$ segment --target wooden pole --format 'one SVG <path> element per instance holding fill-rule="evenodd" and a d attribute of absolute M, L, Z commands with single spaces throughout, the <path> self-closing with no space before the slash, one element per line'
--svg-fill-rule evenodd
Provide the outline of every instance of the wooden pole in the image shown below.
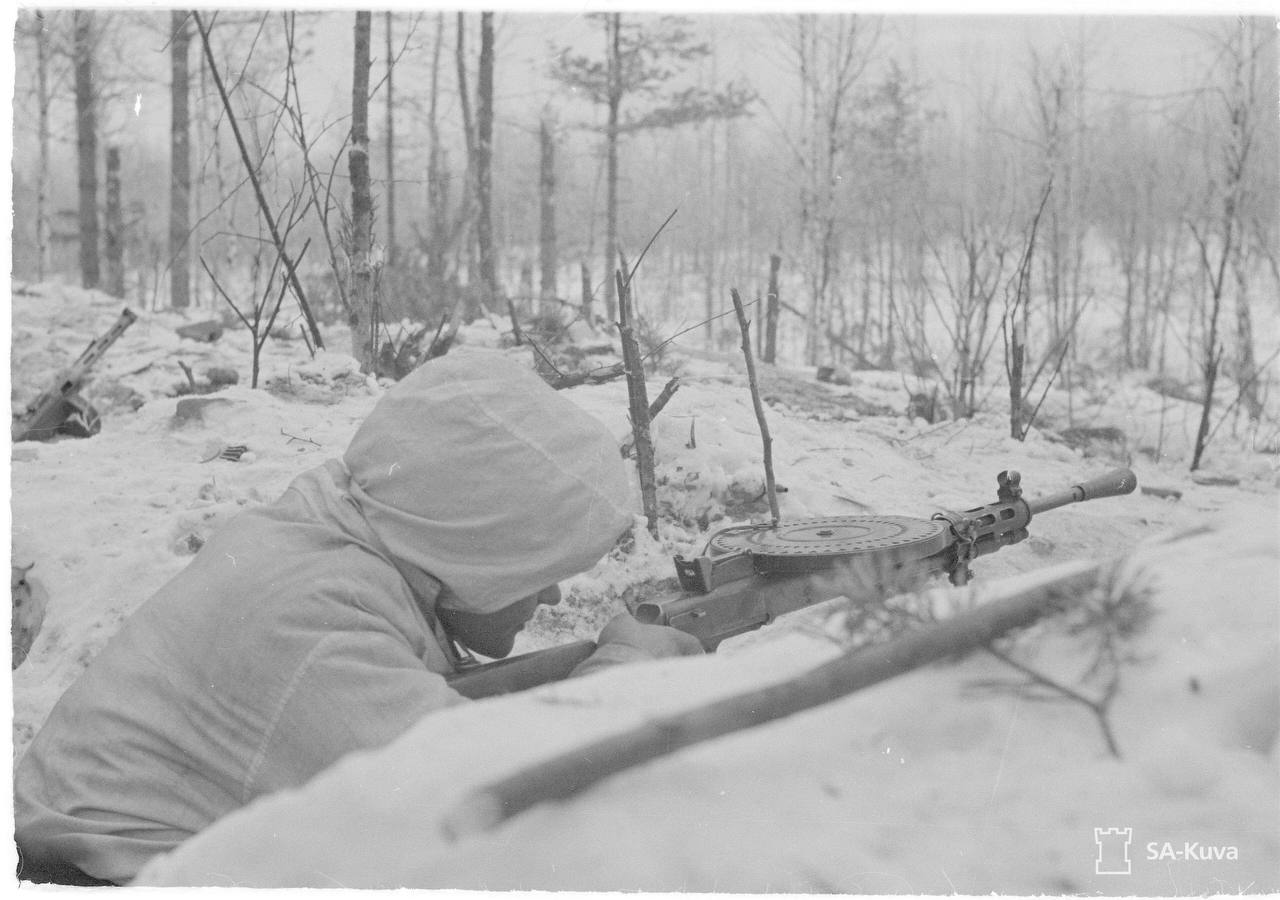
<path fill-rule="evenodd" d="M 631 304 L 630 279 L 624 280 L 623 270 L 617 270 L 614 275 L 617 292 L 619 320 L 618 324 L 628 388 L 629 406 L 641 493 L 643 511 L 647 521 L 648 532 L 657 539 L 657 510 L 655 464 L 650 428 L 650 417 L 643 363 L 633 329 L 634 311 Z"/>
<path fill-rule="evenodd" d="M 763 461 L 766 483 L 766 492 L 773 524 L 776 525 L 780 519 L 772 461 L 772 441 L 759 392 L 749 333 L 749 323 L 740 297 L 736 288 L 731 288 L 731 298 L 734 306 L 742 337 L 741 344 L 746 364 L 748 380 L 755 412 L 760 429 L 763 448 Z"/>

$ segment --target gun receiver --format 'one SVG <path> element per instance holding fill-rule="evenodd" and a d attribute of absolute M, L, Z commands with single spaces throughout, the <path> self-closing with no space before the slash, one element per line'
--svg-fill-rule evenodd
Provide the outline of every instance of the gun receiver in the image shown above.
<path fill-rule="evenodd" d="M 633 615 L 640 623 L 671 626 L 696 637 L 712 653 L 724 640 L 759 628 L 784 615 L 839 596 L 830 572 L 840 565 L 859 566 L 891 583 L 896 572 L 909 577 L 947 575 L 953 584 L 965 584 L 972 575 L 969 565 L 973 560 L 1025 539 L 1032 516 L 1073 503 L 1131 493 L 1137 480 L 1129 469 L 1119 469 L 1046 497 L 1025 501 L 1018 472 L 1006 471 L 997 475 L 998 495 L 996 502 L 959 513 L 941 512 L 927 520 L 892 516 L 860 516 L 802 520 L 785 525 L 748 526 L 725 529 L 712 535 L 703 554 L 694 558 L 674 557 L 682 594 L 639 603 Z M 465 696 L 474 698 L 523 689 L 566 677 L 591 651 L 591 642 L 581 642 L 474 667 L 449 677 L 449 684 Z"/>

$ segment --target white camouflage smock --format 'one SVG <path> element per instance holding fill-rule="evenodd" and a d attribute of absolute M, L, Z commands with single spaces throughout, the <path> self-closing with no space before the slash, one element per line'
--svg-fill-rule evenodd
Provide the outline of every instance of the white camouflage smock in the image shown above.
<path fill-rule="evenodd" d="M 433 710 L 461 701 L 440 675 L 450 669 L 432 618 L 439 582 L 447 586 L 448 606 L 491 612 L 589 567 L 608 551 L 630 522 L 626 473 L 615 441 L 596 420 L 499 353 L 474 353 L 431 361 L 388 391 L 361 427 L 344 456 L 300 475 L 278 501 L 243 513 L 208 541 L 189 566 L 135 612 L 55 707 L 17 768 L 15 788 L 16 833 L 21 853 L 30 860 L 68 863 L 95 877 L 124 884 L 151 858 L 262 795 L 302 784 L 350 751 L 385 745 Z"/>

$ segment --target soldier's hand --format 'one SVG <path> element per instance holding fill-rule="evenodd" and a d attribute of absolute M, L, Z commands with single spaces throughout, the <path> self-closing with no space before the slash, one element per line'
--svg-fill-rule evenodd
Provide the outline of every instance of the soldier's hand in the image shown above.
<path fill-rule="evenodd" d="M 621 613 L 613 618 L 602 630 L 598 639 L 598 646 L 614 645 L 639 651 L 653 658 L 700 655 L 704 652 L 701 642 L 697 638 L 669 626 L 642 624 L 627 613 Z"/>
<path fill-rule="evenodd" d="M 573 675 L 578 676 L 614 665 L 678 656 L 699 655 L 704 652 L 701 643 L 695 638 L 679 630 L 666 626 L 642 624 L 625 612 L 614 617 L 602 630 L 597 641 L 597 648 L 589 658 L 574 670 Z"/>

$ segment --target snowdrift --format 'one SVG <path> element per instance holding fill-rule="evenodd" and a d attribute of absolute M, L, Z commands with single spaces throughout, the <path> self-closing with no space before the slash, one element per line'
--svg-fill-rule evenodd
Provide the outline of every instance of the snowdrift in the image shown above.
<path fill-rule="evenodd" d="M 525 890 L 913 893 L 1091 893 L 1158 894 L 1276 890 L 1277 830 L 1277 563 L 1273 517 L 1259 507 L 1247 521 L 1136 557 L 1157 577 L 1159 614 L 1141 649 L 1144 661 L 1127 672 L 1113 722 L 1124 758 L 1110 758 L 1081 707 L 1023 701 L 1016 693 L 976 696 L 965 685 L 993 673 L 992 662 L 979 658 L 922 671 L 810 712 L 693 748 L 615 776 L 571 801 L 538 807 L 489 833 L 450 842 L 440 821 L 471 788 L 662 713 L 690 707 L 795 673 L 834 652 L 831 642 L 787 628 L 733 654 L 649 664 L 458 708 L 432 717 L 382 751 L 347 758 L 298 792 L 274 796 L 225 819 L 144 871 L 137 883 L 159 885 L 410 887 Z M 1131 875 L 1096 874 L 1095 827 L 1132 828 Z M 1181 852 L 1190 841 L 1197 852 L 1220 848 L 1228 860 L 1151 860 L 1149 848 L 1170 843 Z"/>

